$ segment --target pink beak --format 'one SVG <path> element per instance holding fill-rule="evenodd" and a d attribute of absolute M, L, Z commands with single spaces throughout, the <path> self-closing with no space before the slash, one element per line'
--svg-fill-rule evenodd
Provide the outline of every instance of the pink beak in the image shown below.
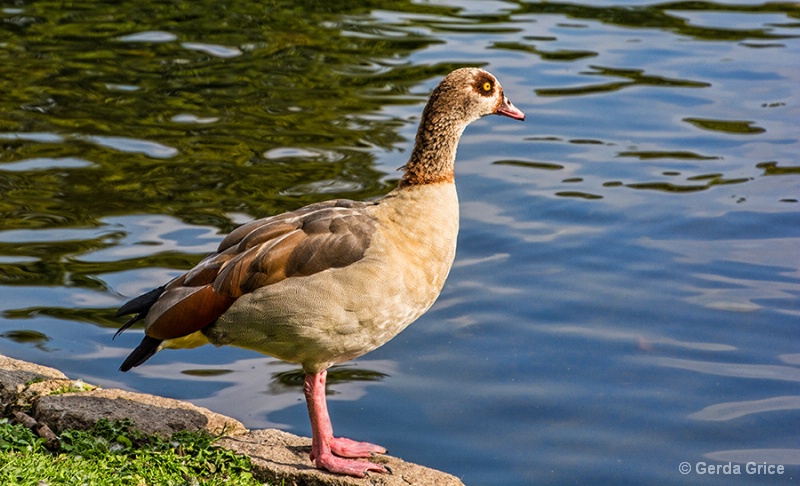
<path fill-rule="evenodd" d="M 516 120 L 524 121 L 525 117 L 524 113 L 514 106 L 508 98 L 504 96 L 503 101 L 496 110 L 496 114 L 506 116 Z"/>

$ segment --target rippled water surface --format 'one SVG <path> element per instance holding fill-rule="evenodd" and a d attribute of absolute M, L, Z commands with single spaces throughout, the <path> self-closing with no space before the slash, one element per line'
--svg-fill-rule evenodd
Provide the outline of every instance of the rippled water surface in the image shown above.
<path fill-rule="evenodd" d="M 735 484 L 797 481 L 800 474 L 800 332 L 800 6 L 786 2 L 386 2 L 20 2 L 3 2 L 0 16 L 0 353 L 56 367 L 92 383 L 182 398 L 238 418 L 251 428 L 276 426 L 301 434 L 310 434 L 297 367 L 234 348 L 165 351 L 127 375 L 116 368 L 142 335 L 132 331 L 112 342 L 117 305 L 190 268 L 237 224 L 331 197 L 375 198 L 391 190 L 408 153 L 426 96 L 444 74 L 459 66 L 482 65 L 497 75 L 510 98 L 529 116 L 525 124 L 493 116 L 472 124 L 463 137 L 456 169 L 463 217 L 456 263 L 440 299 L 429 313 L 384 347 L 332 372 L 330 404 L 337 433 L 386 445 L 394 455 L 453 473 L 469 484 L 724 484 L 732 477 L 704 474 L 702 464 L 742 466 Z M 747 462 L 785 465 L 782 475 L 747 474 Z"/>

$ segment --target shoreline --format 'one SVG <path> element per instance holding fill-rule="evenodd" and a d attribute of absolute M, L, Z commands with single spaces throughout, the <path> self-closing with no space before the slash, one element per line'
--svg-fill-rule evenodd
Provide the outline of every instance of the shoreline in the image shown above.
<path fill-rule="evenodd" d="M 239 454 L 248 456 L 253 464 L 252 474 L 259 481 L 285 485 L 344 486 L 377 485 L 394 486 L 421 485 L 464 486 L 459 479 L 449 474 L 386 455 L 375 456 L 370 460 L 385 465 L 391 474 L 374 474 L 362 479 L 343 476 L 316 469 L 309 458 L 311 439 L 274 429 L 249 430 L 237 420 L 184 401 L 117 389 L 104 389 L 67 376 L 56 369 L 0 355 L 0 416 L 14 418 L 14 412 L 28 414 L 35 422 L 28 426 L 34 430 L 51 430 L 56 434 L 69 429 L 85 430 L 90 428 L 100 419 L 117 420 L 128 418 L 132 420 L 135 427 L 145 433 L 168 437 L 180 430 L 204 430 L 214 436 L 221 436 L 215 444 Z"/>

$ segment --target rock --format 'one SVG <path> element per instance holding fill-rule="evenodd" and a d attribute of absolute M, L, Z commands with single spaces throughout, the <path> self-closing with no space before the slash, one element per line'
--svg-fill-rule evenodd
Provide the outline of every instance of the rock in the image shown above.
<path fill-rule="evenodd" d="M 102 417 L 111 421 L 129 418 L 133 421 L 136 428 L 146 433 L 169 437 L 176 432 L 184 430 L 196 431 L 203 429 L 214 435 L 233 435 L 246 433 L 247 429 L 239 421 L 183 401 L 116 389 L 97 389 L 93 391 L 44 396 L 35 401 L 33 414 L 37 421 L 46 423 L 56 431 L 71 429 L 89 429 Z"/>
<path fill-rule="evenodd" d="M 81 391 L 92 390 L 98 387 L 87 385 L 80 380 L 60 379 L 50 379 L 42 381 L 35 381 L 26 385 L 17 395 L 15 401 L 11 403 L 12 409 L 27 409 L 31 408 L 37 399 L 41 397 L 76 391 Z"/>
<path fill-rule="evenodd" d="M 339 475 L 316 469 L 310 459 L 311 439 L 298 436 L 274 429 L 252 431 L 244 435 L 222 438 L 217 444 L 240 454 L 249 456 L 253 465 L 253 474 L 256 480 L 289 486 L 399 486 L 420 485 L 443 486 L 463 486 L 462 482 L 454 476 L 386 455 L 376 455 L 369 460 L 381 464 L 391 471 L 391 474 L 372 473 L 366 478 L 361 479 Z"/>
<path fill-rule="evenodd" d="M 239 454 L 249 456 L 253 465 L 253 475 L 257 480 L 290 486 L 400 486 L 416 485 L 463 486 L 462 482 L 454 476 L 385 455 L 374 456 L 371 461 L 382 464 L 390 470 L 390 474 L 375 473 L 361 479 L 332 474 L 315 468 L 309 458 L 312 440 L 273 429 L 249 431 L 239 421 L 183 401 L 116 389 L 102 389 L 71 380 L 57 370 L 0 355 L 0 416 L 15 410 L 31 410 L 37 427 L 49 427 L 58 432 L 69 429 L 86 430 L 103 418 L 110 420 L 132 419 L 136 428 L 146 433 L 168 437 L 180 430 L 206 430 L 213 435 L 226 435 L 216 443 Z"/>
<path fill-rule="evenodd" d="M 15 359 L 0 355 L 0 414 L 4 413 L 6 407 L 12 404 L 16 404 L 21 394 L 29 387 L 33 384 L 53 379 L 62 380 L 67 380 L 66 375 L 55 369 Z"/>
<path fill-rule="evenodd" d="M 61 446 L 58 438 L 52 431 L 47 424 L 43 423 L 41 424 L 31 417 L 23 412 L 19 411 L 15 411 L 11 414 L 17 422 L 28 428 L 36 433 L 46 441 L 45 445 L 48 449 L 55 450 Z"/>
<path fill-rule="evenodd" d="M 60 371 L 52 368 L 12 358 L 0 354 L 0 372 L 12 374 L 16 372 L 34 375 L 40 377 L 54 379 L 67 379 L 67 376 Z"/>

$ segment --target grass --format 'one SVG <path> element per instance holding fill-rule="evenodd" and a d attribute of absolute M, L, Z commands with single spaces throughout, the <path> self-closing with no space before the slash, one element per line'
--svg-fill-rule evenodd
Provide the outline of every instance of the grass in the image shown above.
<path fill-rule="evenodd" d="M 6 419 L 0 419 L 0 484 L 25 486 L 82 485 L 132 485 L 136 486 L 157 485 L 225 485 L 248 486 L 261 484 L 252 477 L 249 459 L 214 445 L 214 438 L 204 432 L 180 432 L 167 439 L 147 435 L 135 429 L 129 420 L 114 422 L 102 420 L 88 431 L 66 430 L 60 435 L 61 447 L 57 453 L 45 449 L 44 441 L 24 426 L 12 424 Z"/>

